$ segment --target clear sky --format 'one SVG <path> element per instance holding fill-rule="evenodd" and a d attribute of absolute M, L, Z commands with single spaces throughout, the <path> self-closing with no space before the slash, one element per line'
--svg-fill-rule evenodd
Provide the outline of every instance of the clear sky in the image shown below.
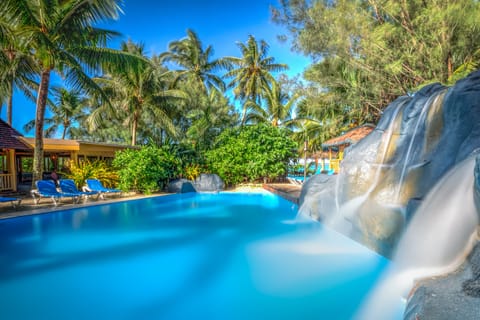
<path fill-rule="evenodd" d="M 282 43 L 277 40 L 277 35 L 284 33 L 283 28 L 271 22 L 270 5 L 278 6 L 277 0 L 185 0 L 124 0 L 123 13 L 117 21 L 108 23 L 104 27 L 121 33 L 122 37 L 113 41 L 109 46 L 117 48 L 120 42 L 129 38 L 136 42 L 144 43 L 147 55 L 159 54 L 167 50 L 168 42 L 185 38 L 187 29 L 191 29 L 196 32 L 204 47 L 211 45 L 215 53 L 214 58 L 229 56 L 241 56 L 236 43 L 241 42 L 245 43 L 251 33 L 258 40 L 264 39 L 270 46 L 269 55 L 275 58 L 276 62 L 288 64 L 290 68 L 286 73 L 290 76 L 299 75 L 310 62 L 307 58 L 292 52 L 289 43 Z M 23 133 L 23 125 L 35 117 L 35 105 L 17 94 L 14 99 L 13 127 Z M 2 119 L 5 119 L 5 107 L 2 107 Z M 26 136 L 32 136 L 34 132 L 29 132 Z"/>

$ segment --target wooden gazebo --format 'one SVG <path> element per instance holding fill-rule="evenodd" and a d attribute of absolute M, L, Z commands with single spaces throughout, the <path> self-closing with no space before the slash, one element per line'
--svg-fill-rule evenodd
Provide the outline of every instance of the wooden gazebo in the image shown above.
<path fill-rule="evenodd" d="M 17 138 L 23 135 L 14 129 L 0 118 L 0 191 L 11 190 L 17 190 L 16 165 L 16 154 L 20 152 L 25 152 L 30 150 L 30 148 Z"/>
<path fill-rule="evenodd" d="M 35 141 L 34 138 L 25 137 L 20 133 L 5 122 L 0 119 L 0 192 L 5 191 L 16 191 L 19 183 L 31 182 L 32 177 L 32 173 L 27 169 L 28 165 L 23 165 L 33 158 Z M 111 161 L 114 157 L 116 152 L 127 148 L 132 149 L 138 149 L 138 147 L 115 144 L 63 139 L 54 139 L 44 138 L 44 166 L 43 170 L 46 175 L 53 169 L 61 171 L 63 167 L 68 161 L 72 161 L 77 164 L 85 160 L 92 161 L 98 160 Z"/>
<path fill-rule="evenodd" d="M 340 136 L 330 139 L 322 143 L 322 149 L 327 150 L 329 155 L 330 168 L 334 170 L 335 173 L 338 173 L 340 167 L 340 163 L 343 158 L 345 148 L 351 145 L 355 144 L 366 136 L 372 131 L 374 130 L 375 126 L 371 124 L 367 124 L 354 128 L 346 132 Z"/>

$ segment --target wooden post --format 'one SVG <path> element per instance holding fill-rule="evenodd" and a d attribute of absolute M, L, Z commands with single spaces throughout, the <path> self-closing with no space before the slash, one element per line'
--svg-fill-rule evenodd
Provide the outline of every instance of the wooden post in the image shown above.
<path fill-rule="evenodd" d="M 306 139 L 304 142 L 304 182 L 305 182 L 307 174 L 307 157 L 308 143 Z"/>
<path fill-rule="evenodd" d="M 7 161 L 8 171 L 11 176 L 11 178 L 12 190 L 16 192 L 17 190 L 17 178 L 15 160 L 15 151 L 14 149 L 10 149 L 8 150 L 7 151 Z"/>

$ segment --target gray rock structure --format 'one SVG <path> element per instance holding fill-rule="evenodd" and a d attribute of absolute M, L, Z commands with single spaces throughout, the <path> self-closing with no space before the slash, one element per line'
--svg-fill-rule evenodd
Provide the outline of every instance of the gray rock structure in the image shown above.
<path fill-rule="evenodd" d="M 201 173 L 196 179 L 194 183 L 194 186 L 197 192 L 218 192 L 224 190 L 225 186 L 225 185 L 222 179 L 216 174 L 209 174 Z"/>
<path fill-rule="evenodd" d="M 425 280 L 419 283 L 413 294 L 409 300 L 404 315 L 404 320 L 430 319 L 441 320 L 452 320 L 456 319 L 467 320 L 476 320 L 480 318 L 480 245 L 477 245 L 462 266 L 454 272 L 445 276 Z"/>
<path fill-rule="evenodd" d="M 171 193 L 183 193 L 196 192 L 196 191 L 192 183 L 192 181 L 185 179 L 176 179 L 171 181 L 170 181 L 167 187 L 167 191 Z"/>
<path fill-rule="evenodd" d="M 305 182 L 300 199 L 300 214 L 307 215 L 331 225 L 387 257 L 393 256 L 393 251 L 430 190 L 452 169 L 464 160 L 479 153 L 480 147 L 480 71 L 476 71 L 449 88 L 436 83 L 426 86 L 411 96 L 402 96 L 389 105 L 374 131 L 358 143 L 346 149 L 339 175 L 335 178 L 323 177 L 314 177 Z M 480 169 L 477 163 L 474 195 L 478 213 L 480 206 L 480 180 L 478 176 Z M 418 295 L 422 292 L 430 293 L 436 280 L 429 280 L 429 284 L 419 286 Z M 478 258 L 472 258 L 464 269 L 478 270 L 479 263 Z M 456 280 L 446 277 L 447 281 L 456 281 L 456 288 L 463 287 L 459 284 L 460 278 L 452 274 Z M 423 316 L 419 319 L 448 319 Z M 416 292 L 412 301 L 420 301 Z M 472 288 L 479 284 L 471 281 Z M 478 305 L 480 300 L 473 297 Z"/>

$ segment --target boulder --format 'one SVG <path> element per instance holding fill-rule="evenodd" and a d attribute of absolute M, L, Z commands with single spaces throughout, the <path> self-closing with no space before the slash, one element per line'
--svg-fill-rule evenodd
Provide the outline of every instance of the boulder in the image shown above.
<path fill-rule="evenodd" d="M 171 193 L 183 193 L 196 192 L 196 191 L 192 183 L 192 181 L 185 179 L 176 179 L 171 181 L 170 181 L 167 187 L 167 191 Z"/>
<path fill-rule="evenodd" d="M 302 210 L 318 220 L 349 220 L 351 233 L 360 234 L 364 244 L 386 256 L 390 256 L 393 248 L 424 198 L 431 189 L 448 171 L 480 149 L 480 70 L 459 81 L 453 87 L 446 87 L 440 84 L 433 84 L 426 86 L 413 95 L 403 96 L 392 102 L 386 109 L 376 128 L 367 136 L 356 144 L 346 149 L 339 174 L 334 183 L 304 183 L 299 204 Z"/>
<path fill-rule="evenodd" d="M 194 183 L 195 190 L 198 192 L 218 192 L 224 190 L 225 185 L 222 179 L 216 174 L 209 174 L 201 173 L 196 179 Z"/>
<path fill-rule="evenodd" d="M 480 316 L 480 245 L 478 243 L 462 266 L 455 271 L 447 275 L 423 280 L 418 283 L 416 289 L 408 301 L 404 315 L 404 320 L 430 319 L 443 320 L 457 319 L 468 320 L 477 320 Z"/>

